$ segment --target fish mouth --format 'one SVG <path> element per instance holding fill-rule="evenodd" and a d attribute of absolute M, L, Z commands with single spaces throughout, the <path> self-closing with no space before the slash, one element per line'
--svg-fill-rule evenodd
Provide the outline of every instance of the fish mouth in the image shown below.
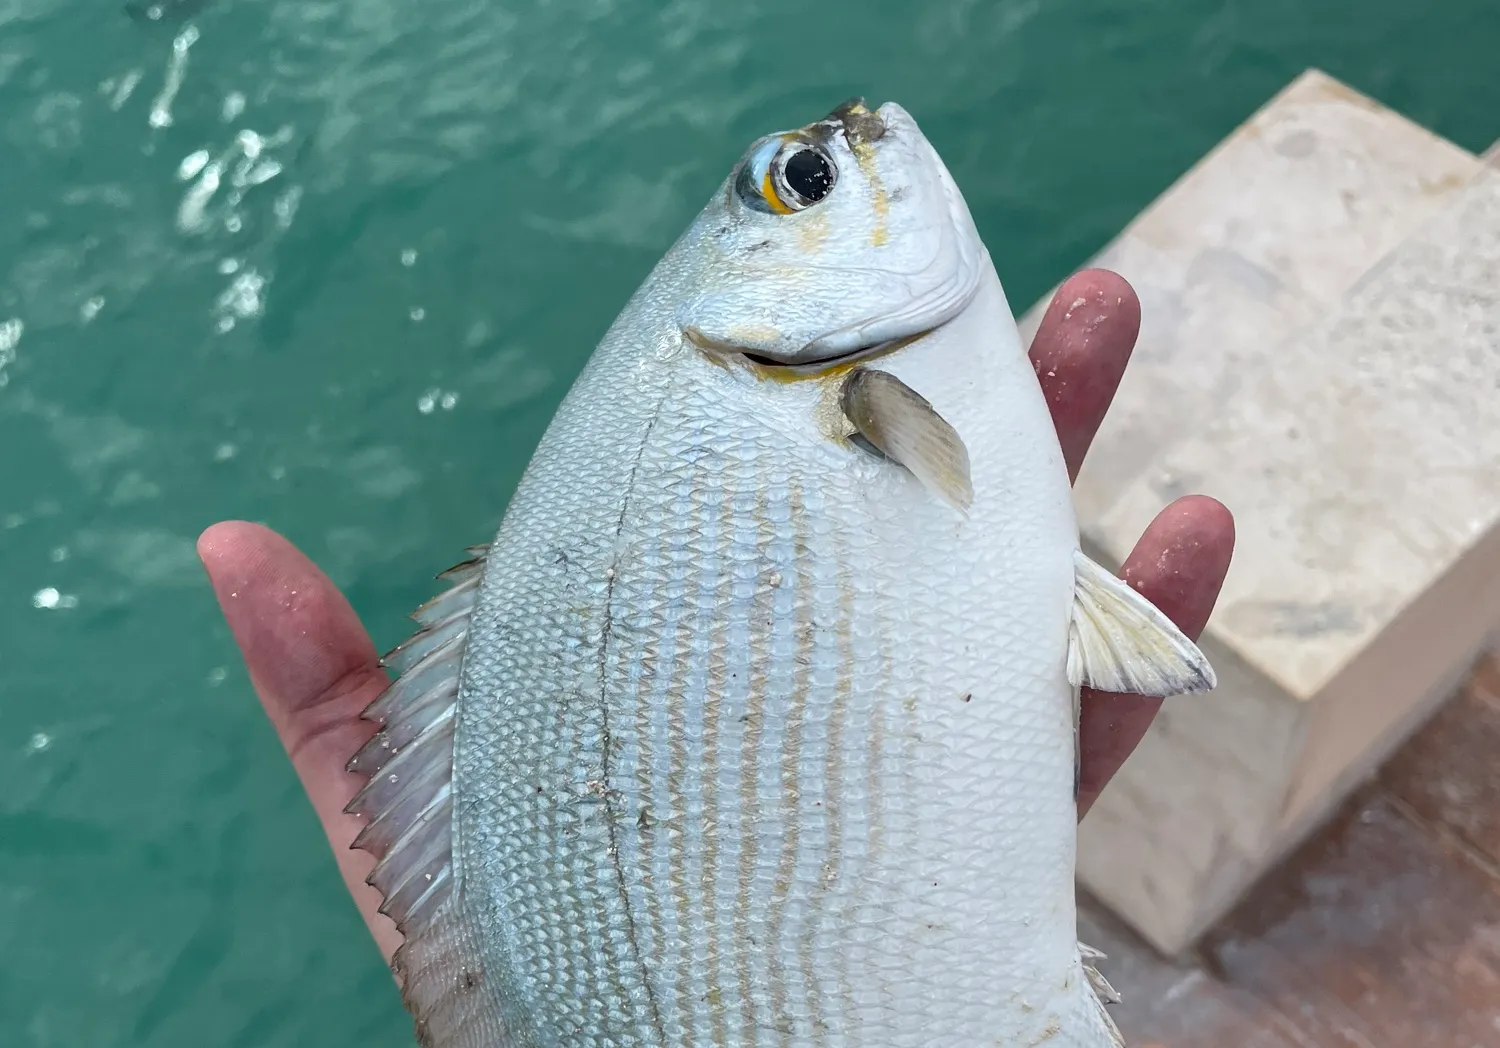
<path fill-rule="evenodd" d="M 882 356 L 913 343 L 930 333 L 930 329 L 899 337 L 880 340 L 835 355 L 789 362 L 758 353 L 746 347 L 713 339 L 698 328 L 689 326 L 681 331 L 685 339 L 707 355 L 722 362 L 739 362 L 767 376 L 785 380 L 813 378 L 840 373 L 860 362 Z"/>

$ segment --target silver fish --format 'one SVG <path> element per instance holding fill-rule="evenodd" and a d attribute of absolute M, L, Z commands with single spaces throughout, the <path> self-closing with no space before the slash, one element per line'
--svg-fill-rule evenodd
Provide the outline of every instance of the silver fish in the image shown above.
<path fill-rule="evenodd" d="M 423 629 L 386 659 L 399 677 L 365 714 L 383 727 L 349 764 L 370 780 L 348 809 L 370 820 L 355 844 L 380 859 L 371 877 L 406 938 L 393 963 L 422 1044 L 437 1048 L 1080 1046 L 1121 1044 L 1101 1000 L 1113 996 L 1075 938 L 1076 704 L 1080 684 L 1159 695 L 1212 688 L 1212 668 L 1156 608 L 1081 554 L 1064 459 L 1005 295 L 956 184 L 910 115 L 893 103 L 872 111 L 856 99 L 813 124 L 758 140 L 625 307 L 561 406 L 518 487 L 494 542 L 445 574 L 451 588 L 415 614 Z"/>

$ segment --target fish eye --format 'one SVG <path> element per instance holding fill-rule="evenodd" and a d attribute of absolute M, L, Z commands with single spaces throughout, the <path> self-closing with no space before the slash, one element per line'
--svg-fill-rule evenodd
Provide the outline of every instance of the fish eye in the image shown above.
<path fill-rule="evenodd" d="M 791 194 L 810 204 L 822 200 L 832 188 L 835 178 L 833 166 L 830 160 L 819 151 L 811 148 L 802 148 L 788 156 L 781 168 L 782 181 Z"/>
<path fill-rule="evenodd" d="M 822 148 L 800 139 L 773 136 L 754 147 L 743 164 L 736 182 L 737 194 L 750 208 L 776 214 L 788 214 L 806 209 L 823 200 L 831 193 L 837 181 L 837 166 Z"/>

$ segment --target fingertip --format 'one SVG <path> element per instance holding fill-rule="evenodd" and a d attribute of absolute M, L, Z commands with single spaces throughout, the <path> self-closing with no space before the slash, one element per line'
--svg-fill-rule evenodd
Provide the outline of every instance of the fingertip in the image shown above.
<path fill-rule="evenodd" d="M 1200 570 L 1207 576 L 1217 577 L 1221 583 L 1228 570 L 1236 539 L 1235 521 L 1232 512 L 1222 502 L 1207 495 L 1190 495 L 1176 501 L 1191 528 L 1195 530 L 1201 553 Z M 1218 587 L 1213 591 L 1217 597 Z"/>
<path fill-rule="evenodd" d="M 1071 477 L 1075 476 L 1123 375 L 1140 330 L 1141 309 L 1138 297 L 1124 277 L 1105 269 L 1087 269 L 1074 274 L 1063 283 L 1047 307 L 1029 354 L 1053 419 Z"/>
<path fill-rule="evenodd" d="M 1233 515 L 1223 503 L 1204 494 L 1181 497 L 1163 509 L 1146 529 L 1122 568 L 1120 576 L 1143 593 L 1190 637 L 1196 639 L 1205 626 L 1218 597 L 1231 562 L 1235 539 Z"/>
<path fill-rule="evenodd" d="M 268 711 L 280 724 L 306 707 L 320 704 L 329 693 L 358 675 L 382 676 L 375 647 L 352 608 L 331 580 L 287 539 L 263 525 L 242 521 L 226 521 L 211 526 L 200 535 L 197 548 L 224 614 Z"/>
<path fill-rule="evenodd" d="M 326 831 L 345 880 L 387 959 L 402 940 L 393 923 L 377 913 L 381 895 L 364 882 L 375 860 L 366 853 L 349 849 L 363 822 L 343 811 L 365 780 L 345 770 L 347 761 L 378 728 L 360 715 L 389 682 L 371 640 L 338 587 L 290 541 L 264 525 L 235 520 L 216 523 L 201 533 L 196 545 L 258 695 Z"/>
<path fill-rule="evenodd" d="M 1211 539 L 1216 543 L 1233 542 L 1234 524 L 1232 512 L 1219 500 L 1205 494 L 1191 494 L 1180 497 L 1162 509 L 1147 530 L 1147 534 L 1156 533 L 1163 537 L 1190 533 L 1199 540 Z"/>
<path fill-rule="evenodd" d="M 201 560 L 217 560 L 226 550 L 241 544 L 244 536 L 257 530 L 268 531 L 263 526 L 240 520 L 228 520 L 215 523 L 206 528 L 197 539 L 196 547 Z"/>
<path fill-rule="evenodd" d="M 238 599 L 241 585 L 277 573 L 272 561 L 292 564 L 301 561 L 311 568 L 311 563 L 286 539 L 263 525 L 236 519 L 213 524 L 200 534 L 196 544 L 197 553 L 222 601 L 227 594 Z"/>
<path fill-rule="evenodd" d="M 225 555 L 236 551 L 259 546 L 281 546 L 295 550 L 290 542 L 271 529 L 262 524 L 241 520 L 226 520 L 210 525 L 199 536 L 196 545 L 200 558 L 206 560 L 222 560 Z"/>
<path fill-rule="evenodd" d="M 1102 267 L 1076 271 L 1060 284 L 1049 304 L 1033 344 L 1033 350 L 1056 351 L 1070 349 L 1071 339 L 1042 337 L 1050 331 L 1086 335 L 1097 331 L 1101 325 L 1108 325 L 1115 338 L 1126 339 L 1131 346 L 1139 332 L 1142 306 L 1133 287 L 1122 275 Z"/>
<path fill-rule="evenodd" d="M 1070 300 L 1082 297 L 1118 311 L 1115 315 L 1124 320 L 1132 319 L 1138 325 L 1141 311 L 1138 297 L 1133 287 L 1121 274 L 1109 269 L 1096 267 L 1080 270 L 1074 274 L 1061 286 Z"/>
<path fill-rule="evenodd" d="M 1188 503 L 1192 508 L 1193 514 L 1199 518 L 1206 538 L 1210 539 L 1216 546 L 1223 546 L 1226 554 L 1232 552 L 1236 536 L 1234 516 L 1225 504 L 1208 495 L 1189 495 L 1177 501 Z"/>
<path fill-rule="evenodd" d="M 1235 528 L 1232 512 L 1222 503 L 1207 495 L 1190 495 L 1178 499 L 1163 509 L 1146 529 L 1120 571 L 1121 576 L 1165 614 L 1190 638 L 1196 640 L 1208 622 L 1227 574 L 1234 548 Z M 1084 761 L 1080 774 L 1079 813 L 1083 816 L 1146 733 L 1163 702 L 1159 698 L 1137 695 L 1099 693 L 1087 688 L 1081 697 L 1080 746 Z"/>

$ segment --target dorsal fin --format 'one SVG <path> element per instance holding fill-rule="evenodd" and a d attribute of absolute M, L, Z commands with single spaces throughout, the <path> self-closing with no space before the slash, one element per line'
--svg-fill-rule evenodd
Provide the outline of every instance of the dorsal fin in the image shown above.
<path fill-rule="evenodd" d="M 384 896 L 380 912 L 392 918 L 405 939 L 391 961 L 420 1043 L 431 1048 L 482 1048 L 510 1043 L 496 1014 L 495 995 L 482 990 L 483 964 L 477 947 L 453 905 L 452 824 L 453 735 L 460 675 L 470 619 L 483 576 L 487 546 L 469 548 L 470 558 L 439 575 L 451 587 L 412 614 L 421 628 L 383 658 L 382 663 L 399 675 L 364 711 L 363 716 L 382 727 L 349 761 L 348 770 L 369 776 L 367 784 L 344 810 L 368 820 L 351 846 L 374 854 L 378 862 L 367 879 Z"/>

